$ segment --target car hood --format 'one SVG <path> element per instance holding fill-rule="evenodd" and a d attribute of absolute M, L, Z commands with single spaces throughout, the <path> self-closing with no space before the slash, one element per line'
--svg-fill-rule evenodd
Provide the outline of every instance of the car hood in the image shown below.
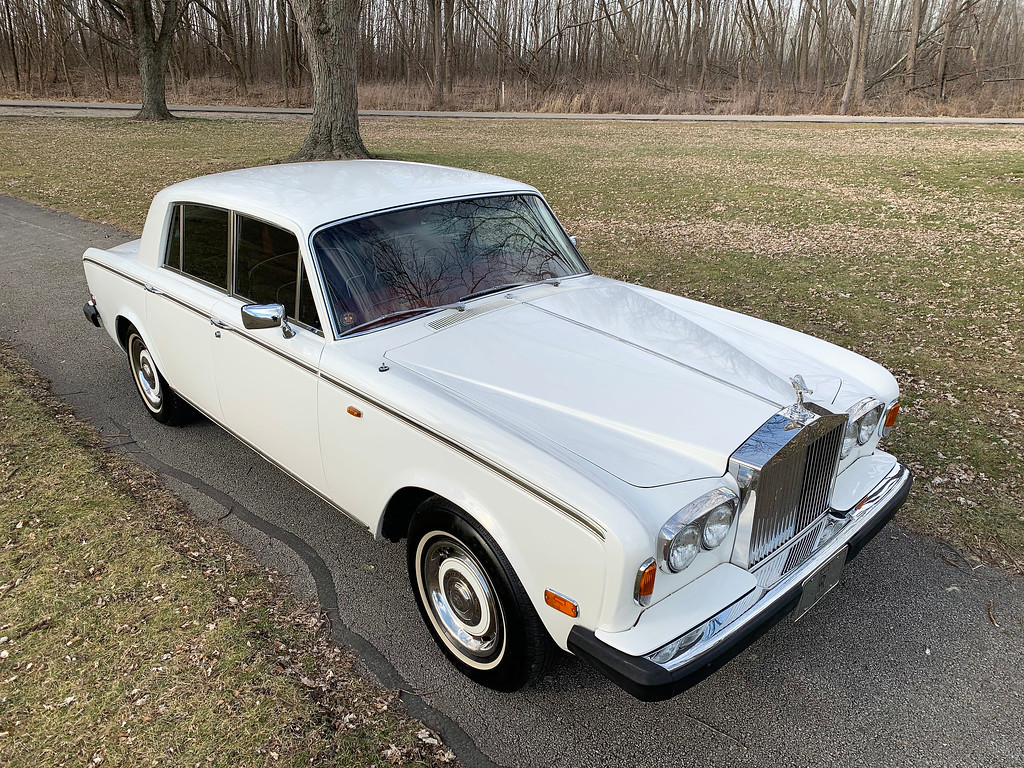
<path fill-rule="evenodd" d="M 449 394 L 501 418 L 501 422 L 538 434 L 633 486 L 649 487 L 724 474 L 732 452 L 755 430 L 782 407 L 795 401 L 795 393 L 787 378 L 800 372 L 816 392 L 816 400 L 833 398 L 842 381 L 798 358 L 793 349 L 693 312 L 688 312 L 613 280 L 586 287 L 552 288 L 541 297 L 521 302 L 498 300 L 465 313 L 449 315 L 435 333 L 386 352 L 387 359 L 444 388 Z"/>

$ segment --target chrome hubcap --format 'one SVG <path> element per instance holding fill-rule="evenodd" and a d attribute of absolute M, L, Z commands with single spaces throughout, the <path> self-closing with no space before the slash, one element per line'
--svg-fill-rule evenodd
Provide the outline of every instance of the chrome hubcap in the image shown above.
<path fill-rule="evenodd" d="M 137 337 L 133 339 L 132 350 L 132 361 L 135 371 L 137 384 L 141 393 L 149 406 L 154 410 L 159 410 L 162 402 L 162 393 L 159 375 L 148 350 Z"/>
<path fill-rule="evenodd" d="M 421 548 L 420 571 L 425 598 L 435 626 L 451 648 L 476 666 L 480 666 L 502 650 L 503 632 L 501 612 L 490 581 L 474 555 L 459 541 L 443 535 Z"/>

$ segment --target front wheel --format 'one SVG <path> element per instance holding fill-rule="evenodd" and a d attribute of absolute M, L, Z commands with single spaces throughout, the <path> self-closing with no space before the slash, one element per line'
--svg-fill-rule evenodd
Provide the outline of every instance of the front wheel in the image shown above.
<path fill-rule="evenodd" d="M 459 670 L 481 685 L 501 691 L 515 691 L 534 680 L 543 672 L 551 656 L 552 644 L 530 600 L 508 561 L 494 540 L 458 507 L 437 496 L 422 503 L 414 515 L 408 541 L 408 563 L 410 578 L 421 614 L 436 643 Z"/>
<path fill-rule="evenodd" d="M 127 349 L 132 375 L 143 402 L 151 416 L 159 422 L 170 425 L 180 424 L 186 419 L 188 407 L 169 386 L 157 367 L 145 342 L 135 328 L 131 327 L 128 332 Z"/>

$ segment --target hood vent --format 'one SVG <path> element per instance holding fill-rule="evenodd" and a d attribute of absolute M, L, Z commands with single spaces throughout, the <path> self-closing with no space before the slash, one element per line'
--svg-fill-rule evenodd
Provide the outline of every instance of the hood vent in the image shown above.
<path fill-rule="evenodd" d="M 457 311 L 453 311 L 440 318 L 430 322 L 426 325 L 435 330 L 441 330 L 474 317 L 511 306 L 520 303 L 514 300 L 505 298 L 479 305 L 461 312 Z"/>

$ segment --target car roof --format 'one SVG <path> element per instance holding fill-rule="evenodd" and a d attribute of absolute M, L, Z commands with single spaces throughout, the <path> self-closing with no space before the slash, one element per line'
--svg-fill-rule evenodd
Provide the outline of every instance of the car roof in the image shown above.
<path fill-rule="evenodd" d="M 371 212 L 449 198 L 509 192 L 537 192 L 532 186 L 488 174 L 429 164 L 379 160 L 349 160 L 278 164 L 213 174 L 181 182 L 162 190 L 158 196 L 158 203 L 193 202 L 237 210 L 272 220 L 288 219 L 308 234 L 322 224 Z"/>

